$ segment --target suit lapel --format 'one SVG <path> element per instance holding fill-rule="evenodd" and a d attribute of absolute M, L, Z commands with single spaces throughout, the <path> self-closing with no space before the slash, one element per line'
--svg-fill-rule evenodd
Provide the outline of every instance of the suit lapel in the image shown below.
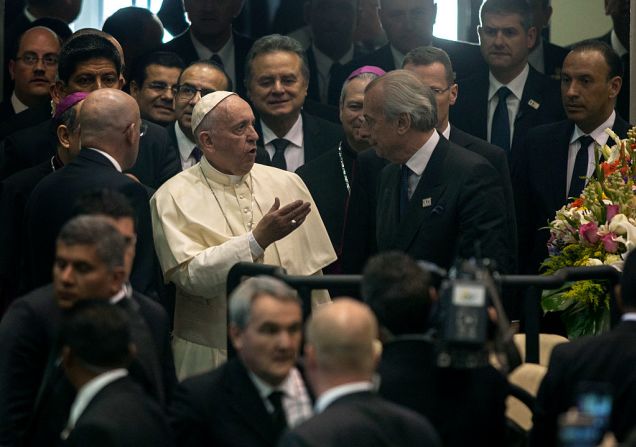
<path fill-rule="evenodd" d="M 441 180 L 440 174 L 442 171 L 444 162 L 449 150 L 449 142 L 443 138 L 440 138 L 413 194 L 411 198 L 405 215 L 398 227 L 396 242 L 396 248 L 404 251 L 408 251 L 410 245 L 423 223 L 427 221 L 433 214 L 443 214 L 446 205 L 441 198 L 446 187 Z"/>
<path fill-rule="evenodd" d="M 545 163 L 548 173 L 545 179 L 547 190 L 552 192 L 552 198 L 553 202 L 550 205 L 550 209 L 559 210 L 566 199 L 567 193 L 566 189 L 567 183 L 567 169 L 569 145 L 569 141 L 575 125 L 570 121 L 564 121 L 558 132 L 547 137 L 555 143 L 550 145 L 556 149 L 553 154 L 548 155 L 555 158 L 553 163 Z"/>
<path fill-rule="evenodd" d="M 228 400 L 228 405 L 244 423 L 258 433 L 266 442 L 270 444 L 274 442 L 275 436 L 271 422 L 271 418 L 267 411 L 263 402 L 256 388 L 250 379 L 245 368 L 237 358 L 228 362 L 227 374 L 225 378 L 226 391 L 230 397 Z"/>
<path fill-rule="evenodd" d="M 513 146 L 518 143 L 519 135 L 525 135 L 533 123 L 533 116 L 541 110 L 541 106 L 544 86 L 543 82 L 542 75 L 530 66 L 528 76 L 524 88 L 517 115 L 515 118 L 515 126 L 513 138 Z"/>
<path fill-rule="evenodd" d="M 395 246 L 394 241 L 399 223 L 399 196 L 400 166 L 396 164 L 390 164 L 384 168 L 380 175 L 381 179 L 376 210 L 376 238 L 379 249 L 392 248 Z"/>
<path fill-rule="evenodd" d="M 303 132 L 304 162 L 306 163 L 320 155 L 319 150 L 316 146 L 317 136 L 319 134 L 320 130 L 317 124 L 312 117 L 301 111 L 302 116 Z"/>

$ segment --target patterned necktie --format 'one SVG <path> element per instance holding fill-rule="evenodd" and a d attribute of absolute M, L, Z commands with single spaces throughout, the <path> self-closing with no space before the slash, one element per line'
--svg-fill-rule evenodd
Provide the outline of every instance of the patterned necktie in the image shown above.
<path fill-rule="evenodd" d="M 400 214 L 400 222 L 405 215 L 408 208 L 409 198 L 409 182 L 408 182 L 410 175 L 414 172 L 405 164 L 401 166 L 400 189 L 400 206 L 399 210 Z"/>
<path fill-rule="evenodd" d="M 272 158 L 272 166 L 285 170 L 287 169 L 286 160 L 284 154 L 289 142 L 288 140 L 279 138 L 272 141 L 271 144 L 275 147 L 275 152 Z"/>
<path fill-rule="evenodd" d="M 287 420 L 284 408 L 283 409 L 282 400 L 284 393 L 281 391 L 274 391 L 269 394 L 268 399 L 273 406 L 274 410 L 271 414 L 273 428 L 278 438 L 287 427 Z"/>
<path fill-rule="evenodd" d="M 568 194 L 568 197 L 578 197 L 583 190 L 586 182 L 588 163 L 588 149 L 590 144 L 594 141 L 593 138 L 588 135 L 583 135 L 578 140 L 580 144 L 576 157 Z"/>
<path fill-rule="evenodd" d="M 202 151 L 196 146 L 192 149 L 191 154 L 191 156 L 196 160 L 194 161 L 199 162 L 201 158 L 202 154 Z"/>
<path fill-rule="evenodd" d="M 502 148 L 508 153 L 510 150 L 510 123 L 506 99 L 512 92 L 507 87 L 503 86 L 497 91 L 498 101 L 493 117 L 491 128 L 491 143 Z"/>

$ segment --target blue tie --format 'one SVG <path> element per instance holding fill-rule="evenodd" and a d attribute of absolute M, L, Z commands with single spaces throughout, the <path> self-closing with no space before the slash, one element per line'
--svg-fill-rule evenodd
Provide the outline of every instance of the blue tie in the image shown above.
<path fill-rule="evenodd" d="M 580 146 L 576 156 L 569 190 L 568 197 L 578 197 L 583 190 L 586 182 L 588 162 L 588 149 L 590 144 L 594 141 L 593 138 L 588 135 L 583 135 L 578 139 Z"/>
<path fill-rule="evenodd" d="M 503 86 L 497 91 L 498 101 L 493 117 L 491 131 L 491 143 L 502 148 L 508 153 L 510 150 L 510 123 L 506 99 L 512 93 L 507 87 Z"/>
<path fill-rule="evenodd" d="M 404 216 L 408 208 L 409 198 L 408 190 L 409 186 L 408 182 L 410 175 L 414 172 L 405 164 L 401 167 L 400 190 L 400 206 L 399 211 L 400 221 Z"/>

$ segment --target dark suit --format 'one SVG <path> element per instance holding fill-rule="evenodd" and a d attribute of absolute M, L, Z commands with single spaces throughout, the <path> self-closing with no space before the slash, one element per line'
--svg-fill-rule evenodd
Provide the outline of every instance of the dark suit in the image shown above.
<path fill-rule="evenodd" d="M 116 190 L 127 197 L 134 210 L 137 236 L 136 253 L 131 279 L 133 286 L 137 290 L 154 295 L 156 291 L 155 271 L 155 257 L 151 229 L 148 193 L 144 187 L 118 171 L 106 157 L 92 149 L 82 149 L 76 159 L 62 169 L 44 178 L 33 191 L 26 208 L 26 231 L 29 237 L 25 242 L 25 255 L 26 263 L 23 283 L 25 292 L 50 281 L 57 235 L 62 226 L 73 216 L 76 201 L 88 191 L 106 188 Z"/>
<path fill-rule="evenodd" d="M 319 74 L 313 47 L 311 45 L 305 52 L 305 58 L 310 74 L 307 93 L 307 97 L 314 101 L 320 102 Z M 343 82 L 334 74 L 327 87 L 328 89 L 327 98 L 328 104 L 338 107 L 339 102 L 340 93 L 341 91 Z M 354 47 L 353 61 L 362 56 L 355 46 Z"/>
<path fill-rule="evenodd" d="M 15 132 L 7 137 L 0 148 L 0 180 L 18 171 L 35 165 L 55 155 L 58 141 L 56 131 L 50 119 L 35 126 Z M 142 183 L 151 188 L 156 189 L 166 181 L 180 171 L 179 159 L 175 155 L 175 151 L 171 146 L 167 133 L 162 127 L 150 122 L 144 121 L 149 126 L 145 135 L 140 139 L 138 156 L 134 165 L 128 172 L 134 175 Z"/>
<path fill-rule="evenodd" d="M 285 434 L 279 445 L 281 447 L 326 447 L 349 446 L 381 447 L 398 446 L 440 446 L 439 437 L 426 419 L 412 411 L 389 402 L 372 392 L 364 391 L 345 395 L 335 400 L 321 413 L 308 420 Z"/>
<path fill-rule="evenodd" d="M 546 227 L 549 221 L 554 219 L 556 211 L 567 203 L 567 171 L 568 149 L 571 137 L 574 130 L 574 123 L 568 120 L 537 127 L 528 133 L 524 147 L 520 155 L 518 168 L 513 169 L 513 185 L 515 196 L 519 241 L 519 250 L 522 273 L 536 273 L 541 263 L 548 255 L 546 244 L 549 238 L 549 230 L 540 228 Z M 630 125 L 617 115 L 613 129 L 621 138 L 625 138 Z"/>
<path fill-rule="evenodd" d="M 128 377 L 123 377 L 107 385 L 95 395 L 76 422 L 66 441 L 65 445 L 69 447 L 100 446 L 128 446 L 132 447 L 143 446 L 168 446 L 173 445 L 170 431 L 167 422 L 158 405 L 147 397 L 139 386 Z"/>
<path fill-rule="evenodd" d="M 227 447 L 239 447 L 246 446 L 255 447 L 276 446 L 277 438 L 271 419 L 258 391 L 249 377 L 246 369 L 238 358 L 234 358 L 215 370 L 183 381 L 175 397 L 172 412 L 172 424 L 178 446 L 192 446 L 215 445 Z"/>
<path fill-rule="evenodd" d="M 14 444 L 25 432 L 30 423 L 31 427 L 45 427 L 59 434 L 64 426 L 75 392 L 63 375 L 61 369 L 53 363 L 55 356 L 49 354 L 55 345 L 62 313 L 55 301 L 52 286 L 48 285 L 33 291 L 12 304 L 0 323 L 0 444 Z M 165 396 L 170 397 L 176 385 L 176 380 L 168 330 L 169 324 L 166 314 L 160 306 L 141 294 L 133 293 L 133 300 L 138 306 L 138 313 L 146 323 L 153 341 L 150 345 L 146 343 L 140 343 L 134 331 L 133 338 L 139 350 L 152 353 L 157 357 Z M 56 405 L 47 405 L 49 392 L 60 391 L 68 406 L 65 411 Z M 33 414 L 41 383 L 46 374 L 51 377 L 50 387 L 43 387 L 39 400 L 40 404 L 37 415 Z M 150 366 L 140 366 L 131 368 L 131 373 L 144 384 L 148 381 L 143 378 L 143 372 L 149 370 Z M 31 441 L 37 446 L 37 436 L 48 432 L 30 430 Z"/>
<path fill-rule="evenodd" d="M 349 199 L 349 194 L 342 169 L 341 161 L 337 147 L 335 147 L 320 156 L 300 167 L 296 172 L 306 184 L 315 202 L 336 253 L 340 256 L 342 249 L 344 221 L 346 216 Z M 354 176 L 357 154 L 343 139 L 342 146 L 342 161 L 350 186 Z"/>
<path fill-rule="evenodd" d="M 10 97 L 0 103 L 0 122 L 4 123 L 11 118 L 16 115 L 15 111 L 11 102 Z"/>
<path fill-rule="evenodd" d="M 50 106 L 36 107 L 31 107 L 17 114 L 13 114 L 5 119 L 0 119 L 0 140 L 2 140 L 13 133 L 36 125 L 42 122 L 50 120 L 51 116 L 51 111 Z"/>
<path fill-rule="evenodd" d="M 36 185 L 46 176 L 54 171 L 54 167 L 61 168 L 60 163 L 56 163 L 56 158 L 52 157 L 51 159 L 37 165 L 14 174 L 0 183 L 0 245 L 1 249 L 0 254 L 0 316 L 12 300 L 18 296 L 19 292 L 18 280 L 22 263 L 23 242 L 27 239 L 24 226 L 24 222 L 26 203 Z"/>
<path fill-rule="evenodd" d="M 440 368 L 436 367 L 436 349 L 430 341 L 413 337 L 395 340 L 384 345 L 382 356 L 378 371 L 381 378 L 379 394 L 386 399 L 409 408 L 427 417 L 440 435 L 443 445 L 449 447 L 504 445 L 506 424 L 505 413 L 508 384 L 505 377 L 491 366 L 474 369 L 462 369 Z"/>
<path fill-rule="evenodd" d="M 576 404 L 578 387 L 583 381 L 610 384 L 615 401 L 620 400 L 623 388 L 634 375 L 634 366 L 636 362 L 636 322 L 629 321 L 621 323 L 611 331 L 599 336 L 582 338 L 556 346 L 552 352 L 548 369 L 537 394 L 537 410 L 534 414 L 530 445 L 548 447 L 557 445 L 557 416 Z M 636 416 L 633 412 L 625 413 L 614 411 L 610 419 L 609 429 L 613 432 L 619 442 L 623 440 L 636 423 Z"/>
<path fill-rule="evenodd" d="M 540 125 L 558 121 L 565 118 L 560 93 L 560 87 L 558 82 L 538 72 L 530 66 L 528 77 L 524 88 L 517 115 L 514 122 L 514 129 L 509 160 L 513 166 L 523 143 L 523 139 L 530 128 Z M 450 110 L 450 121 L 456 126 L 474 136 L 486 140 L 487 138 L 489 75 L 488 70 L 484 70 L 459 82 L 459 94 L 457 102 Z"/>
<path fill-rule="evenodd" d="M 456 79 L 463 79 L 481 68 L 486 66 L 481 55 L 479 45 L 466 42 L 448 40 L 433 37 L 431 46 L 439 48 L 445 51 L 448 55 L 451 61 L 456 75 Z M 368 65 L 377 66 L 388 72 L 402 67 L 396 67 L 391 48 L 390 43 L 370 53 L 355 59 L 338 70 L 334 78 L 334 83 L 341 86 L 348 76 L 357 68 Z M 338 98 L 335 96 L 329 96 L 329 104 L 338 104 Z M 340 91 L 336 92 L 339 96 Z"/>
<path fill-rule="evenodd" d="M 496 171 L 485 159 L 441 137 L 408 204 L 404 217 L 399 220 L 399 201 L 400 165 L 390 163 L 381 173 L 376 211 L 377 241 L 379 251 L 400 250 L 417 259 L 427 260 L 447 269 L 459 258 L 466 259 L 478 255 L 496 260 L 497 265 L 508 267 L 505 260 L 509 259 L 512 242 L 506 239 L 506 216 L 503 190 Z"/>
<path fill-rule="evenodd" d="M 233 31 L 235 61 L 234 59 L 236 84 L 233 89 L 242 97 L 246 97 L 244 84 L 245 70 L 245 62 L 247 54 L 253 44 L 253 40 L 245 36 Z M 173 52 L 177 54 L 183 59 L 186 66 L 200 59 L 192 42 L 190 35 L 190 27 L 187 30 L 162 46 L 160 50 Z"/>
<path fill-rule="evenodd" d="M 303 139 L 304 161 L 306 163 L 316 158 L 326 152 L 331 148 L 338 144 L 342 136 L 342 130 L 341 126 L 335 124 L 301 111 L 303 123 Z M 261 150 L 258 151 L 257 155 L 256 162 L 262 164 L 271 165 L 271 159 L 269 155 L 261 145 Z M 259 135 L 259 147 L 262 143 L 262 131 L 259 119 L 256 128 Z"/>

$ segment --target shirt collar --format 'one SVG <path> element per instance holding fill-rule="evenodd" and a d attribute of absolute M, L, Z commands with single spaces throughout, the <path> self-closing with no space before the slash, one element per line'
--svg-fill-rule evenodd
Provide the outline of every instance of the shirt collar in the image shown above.
<path fill-rule="evenodd" d="M 128 284 L 124 284 L 120 290 L 119 292 L 118 292 L 109 299 L 110 304 L 116 304 L 122 300 L 126 298 L 129 298 L 132 294 L 132 289 L 130 285 Z"/>
<path fill-rule="evenodd" d="M 419 176 L 422 175 L 433 152 L 441 136 L 435 131 L 428 140 L 406 163 L 409 169 L 415 174 Z"/>
<path fill-rule="evenodd" d="M 448 122 L 446 128 L 441 132 L 440 132 L 442 136 L 443 136 L 448 140 L 450 139 L 450 135 L 451 129 L 450 122 Z"/>
<path fill-rule="evenodd" d="M 390 45 L 390 48 L 393 59 L 395 66 L 396 69 L 401 69 L 405 56 L 405 55 L 398 50 L 392 45 Z"/>
<path fill-rule="evenodd" d="M 314 54 L 315 58 L 319 71 L 328 73 L 333 63 L 337 62 L 344 65 L 349 62 L 353 59 L 354 49 L 353 45 L 351 45 L 348 51 L 339 59 L 337 61 L 332 59 L 321 51 L 312 43 L 312 47 Z M 321 70 L 321 68 L 326 68 L 326 70 Z"/>
<path fill-rule="evenodd" d="M 369 381 L 361 381 L 359 382 L 353 382 L 331 388 L 320 396 L 316 402 L 315 409 L 316 414 L 322 413 L 328 406 L 338 399 L 346 395 L 358 392 L 366 391 L 370 391 L 374 389 L 373 383 Z"/>
<path fill-rule="evenodd" d="M 88 147 L 83 148 L 95 151 L 101 154 L 109 160 L 113 165 L 117 171 L 122 172 L 122 170 L 121 166 L 117 160 L 109 154 L 107 152 L 100 150 L 96 148 Z"/>
<path fill-rule="evenodd" d="M 610 37 L 611 47 L 615 50 L 619 57 L 625 56 L 628 52 L 628 51 L 620 41 L 615 31 L 615 30 L 612 29 Z"/>
<path fill-rule="evenodd" d="M 106 372 L 99 375 L 89 381 L 80 388 L 72 405 L 68 422 L 65 430 L 61 436 L 66 437 L 74 427 L 77 421 L 87 407 L 96 395 L 98 393 L 109 384 L 119 379 L 128 375 L 128 371 L 124 368 L 118 368 Z"/>
<path fill-rule="evenodd" d="M 621 318 L 622 321 L 636 321 L 636 312 L 627 312 L 622 315 Z"/>
<path fill-rule="evenodd" d="M 10 99 L 10 100 L 15 113 L 16 114 L 28 109 L 28 106 L 21 101 L 20 100 L 17 96 L 14 90 L 13 92 Z"/>
<path fill-rule="evenodd" d="M 33 22 L 38 19 L 29 11 L 27 7 L 25 7 L 23 11 L 23 12 L 26 17 L 30 22 Z"/>
<path fill-rule="evenodd" d="M 303 147 L 303 125 L 302 114 L 299 113 L 299 116 L 294 124 L 283 138 L 287 140 L 294 145 L 298 147 Z M 268 144 L 279 137 L 268 127 L 261 118 L 261 125 L 263 136 L 263 144 Z"/>
<path fill-rule="evenodd" d="M 616 117 L 616 112 L 612 110 L 612 112 L 608 119 L 590 133 L 589 134 L 594 140 L 598 144 L 602 146 L 607 143 L 609 136 L 605 131 L 606 128 L 612 128 Z M 571 144 L 576 141 L 580 136 L 586 135 L 576 124 L 571 138 L 570 143 Z"/>
<path fill-rule="evenodd" d="M 217 54 L 225 64 L 229 61 L 232 55 L 234 46 L 233 35 L 231 32 L 229 39 L 219 51 L 213 52 L 195 37 L 191 30 L 189 33 L 194 47 L 200 59 L 210 59 L 213 54 Z"/>
<path fill-rule="evenodd" d="M 183 161 L 187 160 L 190 156 L 193 149 L 196 145 L 182 130 L 179 125 L 178 121 L 175 121 L 174 126 L 177 143 L 180 156 Z"/>
<path fill-rule="evenodd" d="M 526 81 L 528 77 L 529 71 L 529 66 L 526 62 L 526 65 L 520 74 L 515 78 L 507 84 L 505 84 L 515 96 L 517 99 L 521 100 Z M 490 102 L 495 95 L 501 86 L 505 86 L 495 78 L 491 71 L 489 74 L 489 93 L 488 98 Z"/>
<path fill-rule="evenodd" d="M 297 372 L 295 367 L 290 370 L 287 376 L 280 385 L 274 387 L 267 383 L 261 379 L 255 374 L 251 370 L 247 370 L 248 375 L 253 383 L 262 399 L 267 399 L 270 394 L 274 391 L 280 391 L 286 396 L 292 396 L 293 394 L 292 374 Z"/>

